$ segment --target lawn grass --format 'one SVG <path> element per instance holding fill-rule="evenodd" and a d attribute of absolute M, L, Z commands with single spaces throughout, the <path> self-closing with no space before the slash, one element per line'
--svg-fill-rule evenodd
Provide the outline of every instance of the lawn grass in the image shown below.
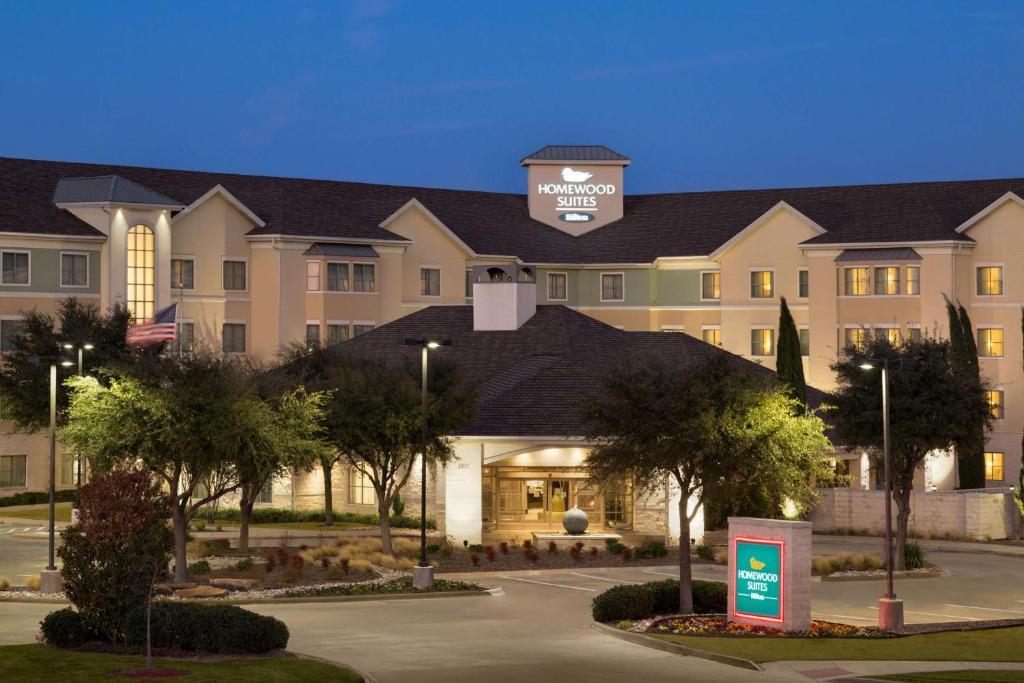
<path fill-rule="evenodd" d="M 902 674 L 878 677 L 878 680 L 897 681 L 908 683 L 962 682 L 967 681 L 974 683 L 1024 683 L 1024 671 L 990 670 L 957 670 L 953 671 L 925 672 Z"/>
<path fill-rule="evenodd" d="M 13 518 L 37 521 L 47 521 L 49 518 L 49 511 L 48 504 L 18 509 L 6 508 L 0 508 L 0 518 Z M 56 521 L 61 522 L 71 522 L 71 503 L 65 502 L 55 504 L 55 513 Z"/>
<path fill-rule="evenodd" d="M 35 644 L 0 647 L 0 681 L 29 681 L 58 680 L 62 683 L 88 683 L 111 678 L 110 674 L 117 671 L 144 668 L 144 657 L 65 651 Z M 216 662 L 199 662 L 183 660 L 154 660 L 154 667 L 188 671 L 190 675 L 170 680 L 183 680 L 191 683 L 210 682 L 248 683 L 256 681 L 263 683 L 302 681 L 313 681 L 329 683 L 353 683 L 361 681 L 361 677 L 351 670 L 319 662 L 292 657 L 239 659 Z"/>
<path fill-rule="evenodd" d="M 1020 661 L 1024 652 L 1024 626 L 995 629 L 934 633 L 887 639 L 831 639 L 770 637 L 756 638 L 684 636 L 661 634 L 650 634 L 688 647 L 742 658 L 758 662 L 786 660 L 884 660 L 894 661 L 909 660 L 934 661 Z"/>

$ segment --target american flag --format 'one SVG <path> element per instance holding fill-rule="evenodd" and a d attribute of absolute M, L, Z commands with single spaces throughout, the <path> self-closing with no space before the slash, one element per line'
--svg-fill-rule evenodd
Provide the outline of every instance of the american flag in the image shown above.
<path fill-rule="evenodd" d="M 147 345 L 176 340 L 176 311 L 177 303 L 172 305 L 157 312 L 153 318 L 141 324 L 132 325 L 127 331 L 126 340 L 127 345 Z"/>

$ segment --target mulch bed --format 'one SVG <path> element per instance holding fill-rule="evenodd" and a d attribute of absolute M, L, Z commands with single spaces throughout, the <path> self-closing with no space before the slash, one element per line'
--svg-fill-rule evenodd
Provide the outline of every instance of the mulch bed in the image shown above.
<path fill-rule="evenodd" d="M 429 559 L 439 572 L 450 573 L 457 573 L 487 571 L 511 571 L 537 569 L 593 568 L 631 566 L 677 566 L 679 561 L 678 549 L 669 548 L 666 556 L 653 558 L 633 558 L 626 560 L 619 556 L 609 554 L 603 547 L 599 548 L 596 556 L 592 555 L 589 547 L 584 548 L 578 561 L 573 558 L 568 549 L 561 549 L 555 553 L 549 553 L 545 547 L 536 551 L 537 562 L 533 562 L 525 556 L 522 547 L 510 547 L 507 555 L 497 551 L 493 562 L 482 552 L 473 553 L 461 548 L 454 550 L 448 555 L 441 553 L 428 554 Z M 690 558 L 694 564 L 712 564 L 696 558 Z M 477 554 L 478 564 L 473 564 L 472 554 Z"/>
<path fill-rule="evenodd" d="M 376 573 L 350 570 L 348 574 L 340 577 L 325 570 L 318 564 L 304 563 L 301 575 L 291 581 L 285 579 L 291 576 L 288 569 L 277 568 L 268 574 L 265 562 L 258 562 L 250 569 L 244 571 L 233 568 L 225 568 L 214 570 L 207 574 L 192 577 L 197 584 L 206 584 L 210 578 L 230 578 L 253 579 L 257 581 L 255 589 L 309 586 L 332 582 L 356 583 L 370 580 L 379 577 Z"/>
<path fill-rule="evenodd" d="M 894 636 L 874 627 L 856 626 L 820 620 L 812 620 L 810 630 L 806 632 L 788 632 L 769 627 L 728 621 L 724 615 L 698 615 L 692 616 L 662 617 L 639 621 L 629 630 L 635 632 L 707 637 L 810 638 L 882 639 Z"/>

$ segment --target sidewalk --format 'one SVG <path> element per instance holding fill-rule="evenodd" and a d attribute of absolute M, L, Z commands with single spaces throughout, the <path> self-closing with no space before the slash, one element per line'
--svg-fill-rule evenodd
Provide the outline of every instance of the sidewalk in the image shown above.
<path fill-rule="evenodd" d="M 788 661 L 766 662 L 759 665 L 763 671 L 777 677 L 806 681 L 811 680 L 852 681 L 865 680 L 865 677 L 918 672 L 964 670 L 1007 670 L 1024 671 L 1024 662 L 970 662 L 948 661 L 855 661 L 835 660 L 833 661 Z"/>

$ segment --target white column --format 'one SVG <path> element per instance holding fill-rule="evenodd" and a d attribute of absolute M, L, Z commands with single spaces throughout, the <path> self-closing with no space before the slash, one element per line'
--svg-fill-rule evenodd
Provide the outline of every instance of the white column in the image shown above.
<path fill-rule="evenodd" d="M 471 543 L 482 543 L 482 444 L 457 442 L 455 446 L 455 459 L 447 464 L 444 469 L 444 486 L 445 516 L 444 525 L 447 535 L 452 536 L 458 545 L 465 539 Z"/>

